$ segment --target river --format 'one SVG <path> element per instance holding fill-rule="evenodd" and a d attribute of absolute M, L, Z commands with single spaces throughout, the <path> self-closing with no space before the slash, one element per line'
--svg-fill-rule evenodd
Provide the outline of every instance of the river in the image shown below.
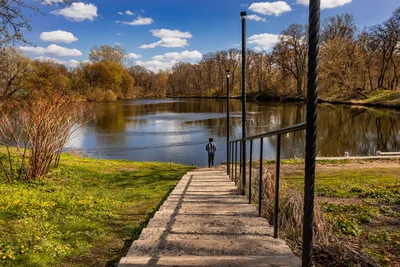
<path fill-rule="evenodd" d="M 90 157 L 112 159 L 123 159 L 139 161 L 169 161 L 200 166 L 206 166 L 207 156 L 205 149 L 209 137 L 213 137 L 217 145 L 216 164 L 226 160 L 226 100 L 220 99 L 153 99 L 151 100 L 136 100 L 101 103 L 96 110 L 97 119 L 74 133 L 67 146 L 67 150 L 79 151 Z M 378 151 L 400 151 L 400 113 L 395 110 L 340 105 L 320 104 L 318 111 L 318 124 L 317 151 L 319 156 L 343 156 L 346 151 L 351 155 L 371 155 Z M 280 102 L 265 102 L 261 103 L 251 101 L 247 102 L 247 135 L 253 135 L 303 122 L 305 118 L 305 107 L 304 103 Z M 304 157 L 305 131 L 282 136 L 282 158 Z M 231 100 L 231 121 L 230 134 L 232 139 L 241 138 L 241 100 Z M 264 141 L 264 158 L 274 158 L 276 145 L 276 136 Z M 258 143 L 256 141 L 253 158 L 258 159 Z"/>

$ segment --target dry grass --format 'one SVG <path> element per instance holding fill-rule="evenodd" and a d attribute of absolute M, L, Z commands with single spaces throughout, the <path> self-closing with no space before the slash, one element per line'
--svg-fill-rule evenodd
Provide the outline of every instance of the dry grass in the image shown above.
<path fill-rule="evenodd" d="M 302 241 L 303 214 L 304 197 L 302 192 L 298 189 L 289 187 L 284 180 L 280 182 L 279 208 L 278 223 L 280 236 L 289 242 L 293 250 L 298 251 L 301 249 Z M 276 181 L 275 176 L 275 169 L 271 168 L 266 168 L 263 173 L 262 188 L 262 216 L 268 219 L 268 220 L 272 226 L 273 223 L 275 196 L 275 185 Z M 314 244 L 321 245 L 327 242 L 328 237 L 331 233 L 331 229 L 324 219 L 319 203 L 316 200 L 314 208 Z M 258 204 L 259 173 L 259 169 L 253 173 L 252 186 L 252 198 Z"/>

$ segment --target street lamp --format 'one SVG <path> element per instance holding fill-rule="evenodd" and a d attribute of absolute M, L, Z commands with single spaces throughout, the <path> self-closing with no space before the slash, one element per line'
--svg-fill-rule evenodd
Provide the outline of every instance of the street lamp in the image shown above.
<path fill-rule="evenodd" d="M 242 140 L 242 166 L 243 170 L 242 175 L 243 173 L 242 184 L 242 190 L 241 194 L 243 195 L 245 194 L 246 174 L 246 142 L 244 139 L 246 136 L 246 80 L 246 20 L 247 12 L 243 11 L 240 14 L 242 22 Z"/>
<path fill-rule="evenodd" d="M 226 94 L 227 98 L 227 134 L 226 132 L 227 138 L 227 174 L 230 175 L 230 162 L 229 158 L 230 152 L 229 146 L 230 134 L 230 94 L 230 87 L 229 89 L 230 83 L 230 70 L 226 70 L 226 78 L 227 90 Z"/>

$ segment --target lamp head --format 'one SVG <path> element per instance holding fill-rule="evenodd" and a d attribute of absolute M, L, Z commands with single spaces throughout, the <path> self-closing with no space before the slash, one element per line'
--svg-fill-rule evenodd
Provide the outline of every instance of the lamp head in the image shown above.
<path fill-rule="evenodd" d="M 247 12 L 246 11 L 242 11 L 240 14 L 241 18 L 244 19 L 246 18 L 247 14 Z"/>
<path fill-rule="evenodd" d="M 229 80 L 230 76 L 230 70 L 226 70 L 226 76 Z"/>

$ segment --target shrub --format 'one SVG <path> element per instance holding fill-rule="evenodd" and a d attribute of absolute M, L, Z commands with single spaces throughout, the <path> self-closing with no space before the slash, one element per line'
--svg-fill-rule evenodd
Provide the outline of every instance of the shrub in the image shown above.
<path fill-rule="evenodd" d="M 66 143 L 73 132 L 87 122 L 91 106 L 76 101 L 73 95 L 67 95 L 60 93 L 54 93 L 45 97 L 38 95 L 32 95 L 27 99 L 19 102 L 11 108 L 5 107 L 1 110 L 0 129 L 0 144 L 6 147 L 7 155 L 0 159 L 0 165 L 3 172 L 10 182 L 16 175 L 19 179 L 23 174 L 27 180 L 33 180 L 48 173 L 52 163 L 58 164 L 60 155 Z M 16 159 L 10 152 L 11 146 L 15 146 Z M 7 161 L 8 167 L 4 166 Z"/>
<path fill-rule="evenodd" d="M 304 197 L 300 190 L 288 187 L 282 180 L 281 182 L 279 204 L 278 227 L 283 236 L 295 241 L 296 244 L 301 244 L 303 227 L 303 215 Z M 275 175 L 269 169 L 265 169 L 263 176 L 263 186 L 262 191 L 263 195 L 262 208 L 262 215 L 267 218 L 270 223 L 273 224 L 274 201 L 275 193 Z M 320 206 L 318 202 L 315 202 L 314 209 L 314 239 L 319 243 L 325 242 L 330 232 L 330 229 L 326 223 Z M 258 196 L 259 178 L 255 177 L 253 181 L 253 187 L 258 188 L 252 191 L 254 192 L 253 199 L 258 201 L 256 194 Z"/>
<path fill-rule="evenodd" d="M 108 89 L 105 93 L 104 98 L 105 101 L 117 101 L 117 96 L 112 90 Z"/>

